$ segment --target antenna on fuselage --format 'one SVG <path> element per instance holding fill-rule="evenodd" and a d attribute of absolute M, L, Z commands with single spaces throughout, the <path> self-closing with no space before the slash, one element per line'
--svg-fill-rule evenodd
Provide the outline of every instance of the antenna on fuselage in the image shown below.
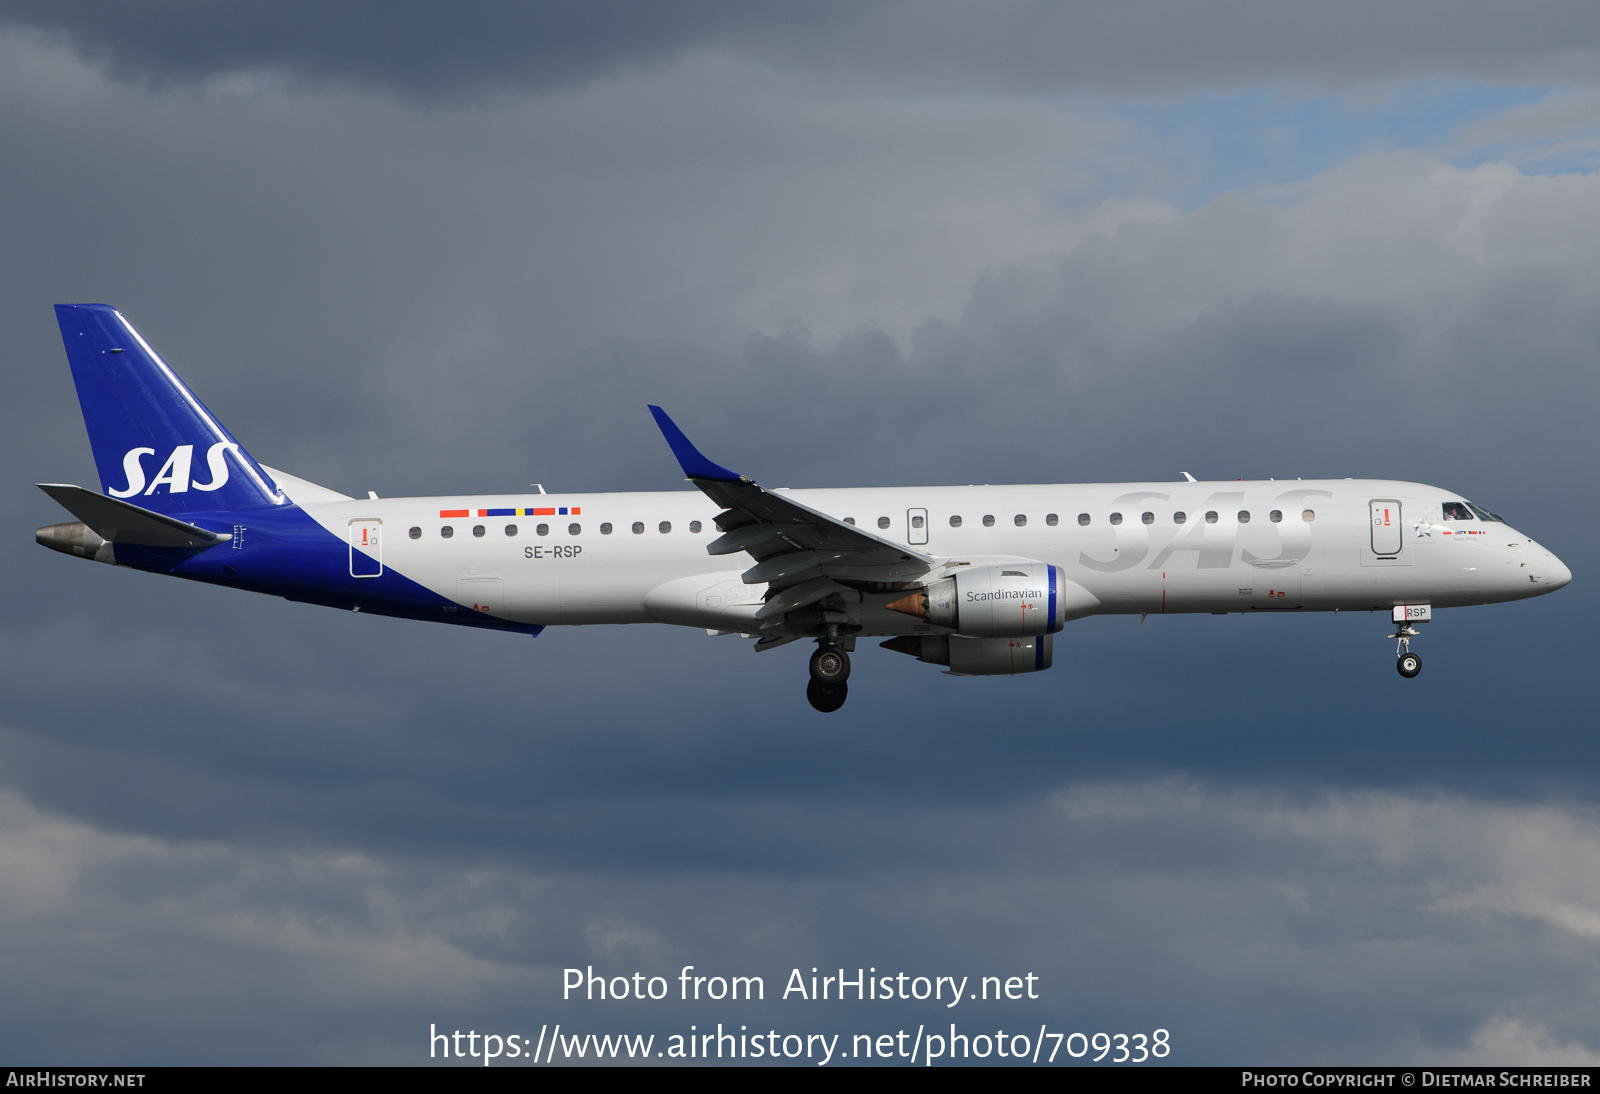
<path fill-rule="evenodd" d="M 1190 473 L 1186 471 L 1182 471 L 1181 473 L 1186 481 L 1192 483 L 1197 482 L 1196 478 Z"/>

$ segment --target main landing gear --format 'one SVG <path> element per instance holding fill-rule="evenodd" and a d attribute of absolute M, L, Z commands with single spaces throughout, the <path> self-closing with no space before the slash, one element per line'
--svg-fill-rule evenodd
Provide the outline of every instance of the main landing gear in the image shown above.
<path fill-rule="evenodd" d="M 818 639 L 818 648 L 810 660 L 810 681 L 807 687 L 807 699 L 816 710 L 825 713 L 835 712 L 843 706 L 848 694 L 847 683 L 851 667 L 848 655 L 844 648 L 831 639 Z"/>

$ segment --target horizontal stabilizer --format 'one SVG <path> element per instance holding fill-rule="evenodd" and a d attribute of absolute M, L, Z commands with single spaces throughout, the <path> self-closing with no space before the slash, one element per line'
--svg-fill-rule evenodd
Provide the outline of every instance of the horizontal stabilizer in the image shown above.
<path fill-rule="evenodd" d="M 230 534 L 212 532 L 181 521 L 75 485 L 63 484 L 38 484 L 40 488 L 106 541 L 143 546 L 192 548 L 209 547 L 232 539 Z"/>

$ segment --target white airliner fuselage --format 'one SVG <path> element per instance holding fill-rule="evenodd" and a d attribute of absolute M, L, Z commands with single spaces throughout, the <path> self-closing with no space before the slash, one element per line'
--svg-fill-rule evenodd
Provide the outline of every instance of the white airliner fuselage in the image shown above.
<path fill-rule="evenodd" d="M 935 570 L 918 578 L 925 583 L 965 567 L 1015 560 L 1051 563 L 1100 602 L 1091 614 L 1381 610 L 1412 603 L 1444 608 L 1523 599 L 1561 588 L 1572 575 L 1552 553 L 1501 521 L 1445 519 L 1442 508 L 1462 495 L 1409 481 L 1317 480 L 877 488 L 774 491 L 935 557 Z M 767 586 L 742 580 L 751 560 L 741 554 L 727 566 L 707 554 L 719 509 L 696 491 L 314 501 L 290 486 L 287 494 L 319 524 L 342 539 L 366 522 L 382 528 L 382 562 L 461 605 L 485 605 L 495 616 L 533 625 L 663 623 L 748 633 Z M 940 631 L 887 608 L 903 591 L 862 592 L 859 637 Z M 478 515 L 505 509 L 556 509 L 555 515 Z"/>

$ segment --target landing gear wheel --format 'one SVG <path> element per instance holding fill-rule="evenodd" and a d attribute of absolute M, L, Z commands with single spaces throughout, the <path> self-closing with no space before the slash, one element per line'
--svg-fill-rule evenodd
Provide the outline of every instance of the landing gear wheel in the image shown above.
<path fill-rule="evenodd" d="M 1397 670 L 1402 677 L 1409 679 L 1416 677 L 1421 672 L 1421 660 L 1419 655 L 1408 651 L 1399 658 L 1397 664 Z"/>
<path fill-rule="evenodd" d="M 810 662 L 810 675 L 814 683 L 824 685 L 843 685 L 849 678 L 851 666 L 848 656 L 843 649 L 833 645 L 822 645 L 812 656 Z"/>
<path fill-rule="evenodd" d="M 808 683 L 806 694 L 808 701 L 818 712 L 829 713 L 837 711 L 844 705 L 848 692 L 847 683 L 826 684 L 813 680 Z"/>

